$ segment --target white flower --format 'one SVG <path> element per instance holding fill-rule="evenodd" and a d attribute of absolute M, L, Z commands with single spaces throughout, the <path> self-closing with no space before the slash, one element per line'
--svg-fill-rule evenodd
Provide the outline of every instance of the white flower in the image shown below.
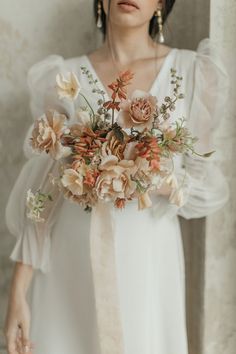
<path fill-rule="evenodd" d="M 77 171 L 71 168 L 67 168 L 69 169 L 65 169 L 62 177 L 61 178 L 61 182 L 63 186 L 67 189 L 74 195 L 82 195 L 83 193 L 83 171 Z"/>
<path fill-rule="evenodd" d="M 27 210 L 26 214 L 28 218 L 36 222 L 43 222 L 46 220 L 45 219 L 41 217 L 41 213 L 44 211 L 45 207 L 45 203 L 47 199 L 51 199 L 50 195 L 41 193 L 42 192 L 38 191 L 34 194 L 30 188 L 27 192 L 26 200 L 26 204 Z"/>
<path fill-rule="evenodd" d="M 68 72 L 68 79 L 65 78 L 62 73 L 57 74 L 56 76 L 56 80 L 57 86 L 56 84 L 57 92 L 58 94 L 60 99 L 65 98 L 72 100 L 75 100 L 78 96 L 79 93 L 81 89 L 81 86 L 77 77 L 75 73 L 73 72 Z"/>
<path fill-rule="evenodd" d="M 77 120 L 79 125 L 90 127 L 91 125 L 91 121 L 90 112 L 89 114 L 88 110 L 83 110 L 85 109 L 78 108 L 76 112 L 76 114 Z"/>

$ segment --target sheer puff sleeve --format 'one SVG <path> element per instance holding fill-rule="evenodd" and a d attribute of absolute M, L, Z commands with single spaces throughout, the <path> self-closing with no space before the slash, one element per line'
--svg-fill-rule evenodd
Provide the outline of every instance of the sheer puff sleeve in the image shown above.
<path fill-rule="evenodd" d="M 219 145 L 217 147 L 217 135 L 225 122 L 224 122 L 227 105 L 229 89 L 229 77 L 222 60 L 217 53 L 216 45 L 208 38 L 204 38 L 199 44 L 195 54 L 193 70 L 193 82 L 192 99 L 190 104 L 189 115 L 187 122 L 189 128 L 193 135 L 198 137 L 198 141 L 195 146 L 195 150 L 199 153 L 205 153 L 211 151 L 216 151 L 210 157 L 204 158 L 189 154 L 184 155 L 183 163 L 186 171 L 186 178 L 188 185 L 188 189 L 186 193 L 186 201 L 183 206 L 178 209 L 178 214 L 187 219 L 207 216 L 221 208 L 227 201 L 229 197 L 229 190 L 227 181 L 220 167 L 221 157 L 222 156 Z"/>
<path fill-rule="evenodd" d="M 169 202 L 167 198 L 160 196 L 153 209 L 155 213 L 158 217 L 179 215 L 187 219 L 204 217 L 218 210 L 228 201 L 229 195 L 229 187 L 220 165 L 222 155 L 219 147 L 217 147 L 217 136 L 224 123 L 225 112 L 227 104 L 229 89 L 229 77 L 222 60 L 217 53 L 216 45 L 208 38 L 205 38 L 200 41 L 196 51 L 184 51 L 183 70 L 183 79 L 187 81 L 185 99 L 187 100 L 188 112 L 186 118 L 186 124 L 192 135 L 198 137 L 198 141 L 195 145 L 195 151 L 201 154 L 212 151 L 216 151 L 210 157 L 204 158 L 190 153 L 184 155 L 176 166 L 175 173 L 178 183 L 181 187 L 181 206 Z M 192 64 L 184 62 L 190 59 Z M 189 71 L 184 68 L 189 67 Z"/>
<path fill-rule="evenodd" d="M 20 262 L 30 265 L 35 269 L 39 269 L 43 272 L 50 271 L 50 252 L 51 238 L 50 234 L 52 226 L 55 220 L 55 211 L 58 206 L 61 199 L 60 195 L 55 194 L 54 199 L 53 206 L 47 213 L 44 223 L 35 222 L 29 219 L 26 215 L 26 202 L 27 192 L 30 188 L 35 193 L 39 188 L 45 193 L 51 192 L 52 186 L 48 177 L 49 173 L 56 173 L 57 169 L 57 163 L 45 154 L 39 155 L 33 152 L 29 144 L 29 139 L 33 127 L 32 123 L 26 135 L 23 147 L 25 157 L 28 159 L 23 166 L 17 178 L 9 196 L 5 211 L 5 216 L 6 224 L 11 234 L 16 237 L 16 243 L 10 255 L 11 260 Z M 42 115 L 47 108 L 53 108 L 67 115 L 68 119 L 72 118 L 74 110 L 74 103 L 62 100 L 57 97 L 55 86 L 55 80 L 57 72 L 64 72 L 68 71 L 65 60 L 60 55 L 50 55 L 41 61 L 37 62 L 29 69 L 27 77 L 30 99 L 30 108 L 33 120 Z"/>
<path fill-rule="evenodd" d="M 29 92 L 29 103 L 31 114 L 34 120 L 39 117 L 49 108 L 53 108 L 60 112 L 65 114 L 69 119 L 72 119 L 74 115 L 74 103 L 68 100 L 60 100 L 58 97 L 55 86 L 56 82 L 56 75 L 60 72 L 64 74 L 71 69 L 67 63 L 67 61 L 62 56 L 53 54 L 55 55 L 50 55 L 40 61 L 35 63 L 28 71 L 27 77 L 27 81 Z M 33 124 L 31 124 L 26 135 L 24 142 L 23 149 L 24 153 L 27 158 L 31 157 L 34 154 L 31 149 L 28 143 L 31 132 L 32 132 Z"/>

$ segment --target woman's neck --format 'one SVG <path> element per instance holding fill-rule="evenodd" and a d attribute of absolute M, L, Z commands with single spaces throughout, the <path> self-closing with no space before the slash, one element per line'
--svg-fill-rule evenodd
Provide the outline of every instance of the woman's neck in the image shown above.
<path fill-rule="evenodd" d="M 114 58 L 117 63 L 121 65 L 126 65 L 138 59 L 142 59 L 149 56 L 154 55 L 157 45 L 152 39 L 149 35 L 147 30 L 146 23 L 143 27 L 127 28 L 123 28 L 116 26 L 112 23 L 112 30 L 108 29 L 108 33 L 102 47 L 103 54 L 110 58 L 111 55 L 111 49 Z"/>

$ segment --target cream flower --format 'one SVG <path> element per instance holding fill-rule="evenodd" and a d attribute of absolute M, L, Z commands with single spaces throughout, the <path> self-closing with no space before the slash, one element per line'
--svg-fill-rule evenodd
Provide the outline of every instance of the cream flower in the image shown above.
<path fill-rule="evenodd" d="M 149 194 L 146 190 L 146 192 L 142 193 L 138 196 L 138 210 L 140 210 L 151 207 L 152 206 L 152 202 L 149 196 Z"/>
<path fill-rule="evenodd" d="M 176 177 L 173 172 L 164 177 L 162 180 L 158 189 L 158 193 L 161 195 L 170 197 L 171 193 L 175 190 L 177 190 L 178 186 L 178 182 Z"/>
<path fill-rule="evenodd" d="M 184 197 L 183 190 L 180 188 L 177 189 L 172 191 L 171 195 L 170 195 L 169 199 L 171 203 L 176 205 L 180 207 L 184 204 Z"/>
<path fill-rule="evenodd" d="M 118 157 L 111 155 L 104 158 L 100 166 L 102 171 L 100 175 L 97 180 L 95 187 L 99 198 L 105 201 L 113 201 L 117 198 L 128 198 L 132 196 L 135 191 L 136 187 L 136 182 L 132 181 L 131 176 L 135 172 L 136 168 L 133 161 L 124 160 L 118 161 Z"/>
<path fill-rule="evenodd" d="M 65 124 L 66 120 L 67 119 L 65 115 L 61 114 L 54 110 L 48 110 L 44 115 L 35 121 L 34 128 L 32 132 L 31 143 L 32 148 L 40 152 L 44 151 L 48 153 L 56 160 L 61 159 L 59 158 L 65 157 L 71 154 L 71 149 L 62 145 L 60 139 L 63 133 L 67 128 Z"/>
<path fill-rule="evenodd" d="M 69 169 L 65 169 L 62 178 L 61 176 L 61 181 L 62 185 L 66 188 L 74 195 L 82 195 L 83 193 L 83 175 L 75 170 L 71 168 L 67 168 Z"/>
<path fill-rule="evenodd" d="M 76 112 L 77 121 L 79 125 L 90 127 L 91 127 L 91 118 L 89 113 L 88 110 L 83 110 L 85 109 L 78 108 Z"/>
<path fill-rule="evenodd" d="M 158 194 L 160 194 L 169 198 L 170 203 L 175 204 L 179 207 L 183 205 L 184 201 L 184 197 L 182 188 L 179 187 L 179 184 L 177 179 L 173 172 L 161 180 L 162 181 L 158 189 Z"/>
<path fill-rule="evenodd" d="M 123 128 L 129 128 L 133 127 L 138 130 L 142 131 L 146 128 L 150 129 L 154 120 L 154 113 L 156 112 L 157 102 L 157 98 L 143 91 L 139 90 L 135 90 L 132 95 L 130 100 L 125 100 L 121 102 L 120 107 L 121 109 L 118 115 L 117 119 L 117 123 Z"/>
<path fill-rule="evenodd" d="M 75 100 L 78 96 L 79 93 L 81 89 L 81 86 L 77 77 L 75 73 L 73 72 L 68 72 L 68 79 L 64 77 L 62 73 L 57 74 L 56 77 L 56 84 L 57 82 L 56 88 L 60 99 L 65 98 L 72 100 Z"/>

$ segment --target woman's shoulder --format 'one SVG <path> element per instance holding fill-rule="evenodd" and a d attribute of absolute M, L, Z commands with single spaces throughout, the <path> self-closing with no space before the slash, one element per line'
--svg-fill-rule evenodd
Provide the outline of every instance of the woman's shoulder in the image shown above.
<path fill-rule="evenodd" d="M 188 77 L 187 81 L 191 84 L 195 75 L 196 80 L 203 85 L 203 82 L 214 78 L 215 82 L 219 79 L 223 78 L 225 82 L 228 80 L 227 75 L 228 77 L 226 66 L 224 62 L 224 58 L 220 52 L 216 42 L 214 42 L 210 37 L 206 37 L 201 39 L 195 49 L 185 49 L 175 48 L 177 53 L 175 60 L 175 67 L 186 77 Z"/>
<path fill-rule="evenodd" d="M 78 71 L 79 67 L 83 64 L 86 58 L 85 54 L 67 58 L 61 54 L 57 54 L 53 53 L 45 56 L 39 60 L 38 60 L 31 65 L 28 70 L 27 77 L 29 82 L 36 80 L 37 81 L 43 78 L 48 78 L 58 72 Z"/>
<path fill-rule="evenodd" d="M 179 55 L 179 60 L 185 64 L 190 63 L 196 65 L 206 65 L 211 63 L 212 65 L 217 64 L 221 65 L 222 58 L 220 57 L 219 52 L 217 45 L 213 40 L 208 37 L 205 37 L 199 41 L 197 47 L 196 45 L 196 49 L 175 48 L 177 51 Z"/>

